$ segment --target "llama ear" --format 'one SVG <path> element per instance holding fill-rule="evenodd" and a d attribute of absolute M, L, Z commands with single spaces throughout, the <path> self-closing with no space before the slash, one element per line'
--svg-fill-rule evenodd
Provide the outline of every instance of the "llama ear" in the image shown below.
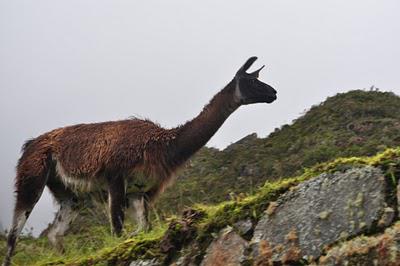
<path fill-rule="evenodd" d="M 266 66 L 264 64 L 262 67 L 255 71 L 249 74 L 250 75 L 256 78 L 260 77 L 259 76 L 259 72 Z"/>
<path fill-rule="evenodd" d="M 243 75 L 246 73 L 246 72 L 257 59 L 257 57 L 255 56 L 251 57 L 250 57 L 246 62 L 238 71 L 236 75 L 238 76 Z"/>

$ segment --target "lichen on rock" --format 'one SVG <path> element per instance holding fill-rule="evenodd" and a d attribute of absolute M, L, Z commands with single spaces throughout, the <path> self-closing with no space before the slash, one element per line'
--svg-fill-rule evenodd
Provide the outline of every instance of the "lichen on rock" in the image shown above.
<path fill-rule="evenodd" d="M 381 169 L 368 166 L 363 168 L 350 169 L 344 172 L 326 173 L 298 185 L 297 189 L 287 192 L 278 199 L 279 206 L 275 210 L 273 215 L 264 215 L 256 226 L 252 240 L 253 256 L 256 260 L 261 255 L 259 251 L 261 240 L 267 241 L 273 251 L 272 260 L 281 261 L 288 257 L 288 254 L 294 254 L 299 258 L 317 258 L 322 254 L 324 247 L 332 244 L 341 239 L 345 239 L 373 229 L 381 218 L 385 215 L 388 207 L 385 201 L 386 184 Z M 287 235 L 294 235 L 296 233 L 297 243 L 293 244 L 293 238 L 289 239 Z M 385 223 L 392 223 L 394 216 L 386 217 Z M 362 211 L 363 215 L 356 215 Z"/>
<path fill-rule="evenodd" d="M 396 266 L 400 265 L 400 223 L 396 223 L 396 224 L 386 229 L 384 233 L 376 236 L 372 236 L 368 237 L 364 236 L 357 237 L 349 241 L 342 243 L 340 243 L 336 246 L 330 249 L 325 256 L 321 257 L 318 262 L 318 265 L 325 266 L 348 265 L 380 265 L 378 266 L 389 265 Z"/>

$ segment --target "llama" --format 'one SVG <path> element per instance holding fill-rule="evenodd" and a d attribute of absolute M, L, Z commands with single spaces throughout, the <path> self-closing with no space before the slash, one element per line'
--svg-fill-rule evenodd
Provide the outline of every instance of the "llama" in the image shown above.
<path fill-rule="evenodd" d="M 53 130 L 28 141 L 22 146 L 22 155 L 18 162 L 16 180 L 16 200 L 13 219 L 7 241 L 8 248 L 4 265 L 9 265 L 19 235 L 34 206 L 40 197 L 46 185 L 60 206 L 48 235 L 49 240 L 55 247 L 60 247 L 62 238 L 76 214 L 77 193 L 86 193 L 98 188 L 107 190 L 111 228 L 114 234 L 119 236 L 123 227 L 125 208 L 128 215 L 136 219 L 139 230 L 149 230 L 148 210 L 149 206 L 173 179 L 174 173 L 181 166 L 212 137 L 228 117 L 232 113 L 242 105 L 258 103 L 272 103 L 276 98 L 276 91 L 270 86 L 258 80 L 259 72 L 264 66 L 250 74 L 246 72 L 258 57 L 250 57 L 238 71 L 232 81 L 213 97 L 198 116 L 182 125 L 171 129 L 165 129 L 148 120 L 132 119 L 70 126 Z"/>

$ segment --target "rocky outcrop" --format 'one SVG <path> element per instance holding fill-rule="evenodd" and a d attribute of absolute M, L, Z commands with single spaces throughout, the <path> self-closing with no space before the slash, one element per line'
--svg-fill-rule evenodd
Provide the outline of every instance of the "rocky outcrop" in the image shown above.
<path fill-rule="evenodd" d="M 377 226 L 387 227 L 393 220 L 394 216 L 387 213 L 394 213 L 385 200 L 387 187 L 383 173 L 378 168 L 366 167 L 359 169 L 352 169 L 343 173 L 323 174 L 316 178 L 303 183 L 281 196 L 276 203 L 271 203 L 269 208 L 256 227 L 252 241 L 253 251 L 253 256 L 256 261 L 267 259 L 274 261 L 297 261 L 303 258 L 309 261 L 319 257 L 326 247 L 338 241 L 375 230 Z M 263 249 L 267 245 L 272 251 L 271 258 L 263 258 Z"/>
<path fill-rule="evenodd" d="M 400 223 L 390 227 L 398 217 L 398 204 L 397 200 L 400 193 L 400 186 L 393 186 L 394 179 L 388 179 L 380 168 L 368 166 L 366 167 L 349 169 L 343 172 L 325 173 L 291 188 L 276 200 L 270 203 L 254 228 L 250 219 L 237 222 L 232 227 L 228 227 L 221 231 L 206 249 L 201 265 L 298 265 L 302 264 L 327 265 L 400 265 Z M 249 242 L 245 239 L 249 232 L 253 233 Z M 365 234 L 371 237 L 357 237 Z"/>
<path fill-rule="evenodd" d="M 246 216 L 230 224 L 223 221 L 225 228 L 216 233 L 210 233 L 213 239 L 199 235 L 199 227 L 206 231 L 201 224 L 196 226 L 196 221 L 201 221 L 202 214 L 195 211 L 185 211 L 181 221 L 172 223 L 160 244 L 161 250 L 168 255 L 161 261 L 151 260 L 135 261 L 133 265 L 152 265 L 156 263 L 167 265 L 235 266 L 244 265 L 302 265 L 306 264 L 321 265 L 400 265 L 400 223 L 393 225 L 398 218 L 400 186 L 396 186 L 398 172 L 393 172 L 389 175 L 384 167 L 363 166 L 330 171 L 295 185 L 289 182 L 286 191 L 271 200 L 265 205 L 251 205 L 241 208 L 225 207 L 221 210 L 235 213 L 245 209 L 263 206 L 263 214 L 257 217 L 255 212 L 252 218 L 249 210 Z"/>

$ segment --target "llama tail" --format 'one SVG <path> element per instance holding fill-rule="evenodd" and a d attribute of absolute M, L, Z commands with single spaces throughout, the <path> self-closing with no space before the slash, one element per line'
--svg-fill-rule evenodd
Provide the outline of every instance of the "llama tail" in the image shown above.
<path fill-rule="evenodd" d="M 48 154 L 39 153 L 37 149 L 32 149 L 32 143 L 29 143 L 24 152 L 18 164 L 16 181 L 15 186 L 16 200 L 12 222 L 7 239 L 7 253 L 2 266 L 7 266 L 11 264 L 11 258 L 14 252 L 17 240 L 29 216 L 35 205 L 41 196 L 48 179 L 50 171 L 50 162 Z"/>

